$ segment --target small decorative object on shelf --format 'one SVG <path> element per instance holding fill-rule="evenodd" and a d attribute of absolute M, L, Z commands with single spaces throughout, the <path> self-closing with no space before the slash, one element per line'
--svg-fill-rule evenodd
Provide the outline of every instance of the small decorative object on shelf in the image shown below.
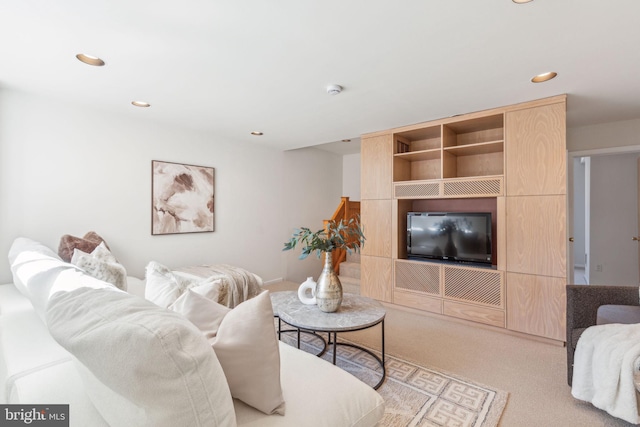
<path fill-rule="evenodd" d="M 298 297 L 303 304 L 310 305 L 315 305 L 316 303 L 315 293 L 316 289 L 316 283 L 313 279 L 313 277 L 307 277 L 306 281 L 302 283 L 298 289 Z M 308 296 L 308 293 L 311 293 L 311 297 Z"/>
<path fill-rule="evenodd" d="M 397 146 L 397 154 L 406 153 L 410 151 L 410 147 L 409 143 L 404 141 L 405 140 L 400 140 L 400 138 L 396 138 Z"/>
<path fill-rule="evenodd" d="M 338 310 L 342 301 L 342 287 L 339 279 L 333 268 L 332 252 L 337 249 L 343 249 L 350 253 L 352 250 L 357 252 L 364 244 L 365 239 L 358 216 L 347 221 L 341 220 L 337 222 L 332 220 L 328 222 L 326 228 L 313 232 L 308 228 L 304 227 L 295 230 L 290 240 L 286 242 L 283 251 L 294 249 L 299 242 L 302 246 L 302 252 L 298 259 L 305 259 L 310 253 L 315 251 L 319 259 L 323 252 L 325 256 L 325 263 L 315 288 L 315 297 L 318 308 L 324 312 L 334 312 Z"/>

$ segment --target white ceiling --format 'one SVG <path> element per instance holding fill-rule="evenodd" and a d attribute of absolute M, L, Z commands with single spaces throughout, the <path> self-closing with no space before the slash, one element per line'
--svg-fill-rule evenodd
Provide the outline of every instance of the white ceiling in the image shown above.
<path fill-rule="evenodd" d="M 640 118 L 640 0 L 536 0 L 519 6 L 510 0 L 271 0 L 181 0 L 0 0 L 0 88 L 23 90 L 77 104 L 206 131 L 218 139 L 240 143 L 258 143 L 285 150 L 328 143 L 334 148 L 342 138 L 357 139 L 360 134 L 564 93 L 568 93 L 568 126 Z M 77 52 L 98 56 L 106 61 L 105 67 L 92 67 L 75 60 Z M 552 70 L 559 76 L 548 83 L 534 84 L 528 81 L 533 75 Z M 334 97 L 325 93 L 328 84 L 341 84 L 345 90 Z M 152 108 L 142 109 L 131 106 L 133 99 L 151 102 Z M 248 134 L 255 129 L 265 133 L 260 138 Z"/>

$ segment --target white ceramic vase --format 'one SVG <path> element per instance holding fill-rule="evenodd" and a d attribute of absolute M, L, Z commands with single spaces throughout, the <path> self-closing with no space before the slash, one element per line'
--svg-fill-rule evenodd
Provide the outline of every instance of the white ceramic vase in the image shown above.
<path fill-rule="evenodd" d="M 316 305 L 316 299 L 315 295 L 316 289 L 316 283 L 312 277 L 308 277 L 305 282 L 300 285 L 298 289 L 298 297 L 303 304 L 310 305 Z M 310 293 L 311 297 L 308 297 Z"/>

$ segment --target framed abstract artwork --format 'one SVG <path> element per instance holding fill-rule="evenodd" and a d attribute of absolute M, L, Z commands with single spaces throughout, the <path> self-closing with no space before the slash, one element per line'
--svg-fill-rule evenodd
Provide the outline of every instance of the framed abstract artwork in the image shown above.
<path fill-rule="evenodd" d="M 190 165 L 152 160 L 152 235 L 205 232 L 214 232 L 214 198 L 215 168 L 209 167 Z"/>

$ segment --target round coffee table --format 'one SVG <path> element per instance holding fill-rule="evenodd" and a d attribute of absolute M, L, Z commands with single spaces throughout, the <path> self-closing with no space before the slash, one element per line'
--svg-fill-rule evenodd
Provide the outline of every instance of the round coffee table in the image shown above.
<path fill-rule="evenodd" d="M 340 308 L 334 313 L 324 313 L 315 305 L 306 305 L 301 303 L 297 296 L 297 291 L 286 291 L 271 293 L 274 315 L 287 324 L 297 329 L 298 348 L 300 348 L 300 332 L 310 332 L 316 334 L 321 331 L 329 334 L 327 344 L 333 346 L 332 363 L 336 365 L 337 345 L 353 347 L 368 354 L 378 362 L 382 369 L 382 376 L 380 380 L 373 388 L 377 389 L 384 381 L 386 376 L 385 361 L 385 350 L 384 321 L 386 312 L 380 303 L 370 298 L 348 293 L 343 294 L 343 300 Z M 337 334 L 341 332 L 352 332 L 370 328 L 381 324 L 381 357 L 379 357 L 370 350 L 354 344 L 337 341 Z M 279 322 L 279 332 L 287 332 L 282 330 Z M 324 349 L 319 355 L 323 355 Z"/>
<path fill-rule="evenodd" d="M 274 317 L 278 318 L 278 327 L 277 331 L 278 339 L 281 340 L 281 334 L 293 332 L 297 333 L 297 348 L 300 349 L 300 332 L 307 334 L 312 335 L 323 344 L 319 353 L 314 354 L 319 357 L 323 356 L 327 349 L 327 341 L 321 336 L 317 332 L 304 330 L 302 332 L 299 328 L 291 329 L 283 329 L 282 324 L 282 320 L 279 313 L 284 307 L 302 305 L 297 295 L 297 291 L 280 291 L 276 292 L 270 292 L 270 296 L 274 313 Z"/>

